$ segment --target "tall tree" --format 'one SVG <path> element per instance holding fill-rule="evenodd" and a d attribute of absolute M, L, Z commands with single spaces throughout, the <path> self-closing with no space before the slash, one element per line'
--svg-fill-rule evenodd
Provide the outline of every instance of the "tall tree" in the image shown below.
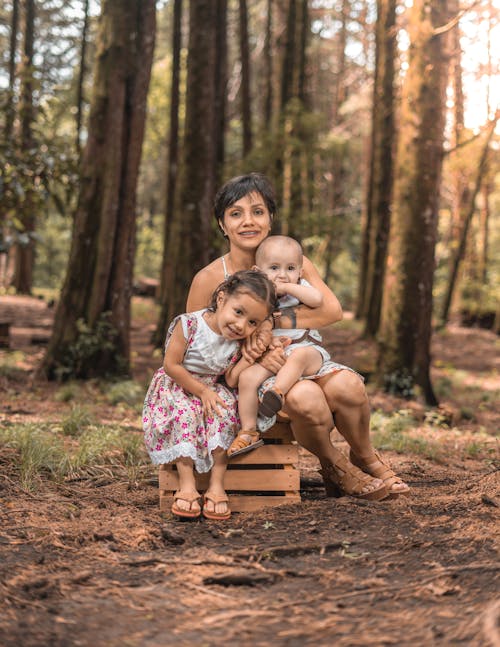
<path fill-rule="evenodd" d="M 434 260 L 445 119 L 445 95 L 448 65 L 446 43 L 448 12 L 447 0 L 415 0 L 409 12 L 408 25 L 410 40 L 408 68 L 403 88 L 400 130 L 398 146 L 390 242 L 383 301 L 381 336 L 379 347 L 378 376 L 388 389 L 403 392 L 407 392 L 413 383 L 420 386 L 427 402 L 433 404 L 437 403 L 430 377 L 430 348 Z"/>
<path fill-rule="evenodd" d="M 448 320 L 449 312 L 456 284 L 459 268 L 464 256 L 467 244 L 468 233 L 475 210 L 476 199 L 486 174 L 488 157 L 490 149 L 490 144 L 500 115 L 500 111 L 496 118 L 490 122 L 480 154 L 474 181 L 474 186 L 467 191 L 467 203 L 463 203 L 460 215 L 461 228 L 458 246 L 451 259 L 450 273 L 442 308 L 441 317 L 441 321 L 444 325 Z"/>
<path fill-rule="evenodd" d="M 15 93 L 16 65 L 17 47 L 19 18 L 19 0 L 13 0 L 12 4 L 10 37 L 9 50 L 9 60 L 8 67 L 9 81 L 6 105 L 5 108 L 5 128 L 4 133 L 6 141 L 12 141 L 13 130 L 15 111 L 15 105 L 14 101 Z"/>
<path fill-rule="evenodd" d="M 216 150 L 214 137 L 215 109 L 215 81 L 217 18 L 217 4 L 211 0 L 199 0 L 190 3 L 189 18 L 189 37 L 187 67 L 186 115 L 183 146 L 183 158 L 175 222 L 172 226 L 169 248 L 169 254 L 172 260 L 172 270 L 168 276 L 168 320 L 184 310 L 188 290 L 194 273 L 208 263 L 211 257 L 212 204 L 215 190 L 215 156 Z"/>
<path fill-rule="evenodd" d="M 273 102 L 273 76 L 272 37 L 273 31 L 272 0 L 267 0 L 266 23 L 263 57 L 264 61 L 263 77 L 264 83 L 264 90 L 263 127 L 270 130 Z"/>
<path fill-rule="evenodd" d="M 84 0 L 84 13 L 82 30 L 80 48 L 80 59 L 77 86 L 76 117 L 76 148 L 78 156 L 80 158 L 81 148 L 81 133 L 83 114 L 83 103 L 84 99 L 83 92 L 84 83 L 87 65 L 87 36 L 89 21 L 89 0 Z"/>
<path fill-rule="evenodd" d="M 24 39 L 19 111 L 20 117 L 20 156 L 25 164 L 29 164 L 30 158 L 34 157 L 35 145 L 33 130 L 35 115 L 33 100 L 33 91 L 34 79 L 33 68 L 35 17 L 35 0 L 26 0 L 24 7 Z M 22 236 L 18 236 L 18 241 L 14 248 L 15 262 L 13 285 L 18 293 L 25 294 L 30 294 L 32 289 L 35 248 L 33 235 L 35 230 L 35 187 L 27 187 L 25 194 L 19 219 L 22 225 Z"/>
<path fill-rule="evenodd" d="M 393 150 L 395 137 L 394 116 L 394 63 L 396 44 L 396 0 L 378 0 L 377 7 L 375 70 L 372 109 L 372 121 L 371 146 L 365 221 L 363 236 L 362 263 L 359 288 L 359 310 L 365 318 L 365 335 L 375 337 L 379 326 L 387 247 L 389 239 L 393 172 Z"/>
<path fill-rule="evenodd" d="M 87 145 L 82 158 L 80 190 L 67 275 L 57 308 L 53 332 L 41 369 L 48 376 L 70 376 L 81 377 L 128 373 L 130 342 L 129 336 L 133 262 L 135 247 L 135 221 L 136 189 L 146 114 L 146 100 L 150 77 L 155 37 L 155 0 L 104 0 L 100 19 Z"/>
<path fill-rule="evenodd" d="M 171 254 L 170 241 L 174 219 L 175 200 L 178 172 L 179 124 L 180 74 L 180 61 L 182 34 L 182 0 L 174 0 L 173 7 L 172 42 L 172 61 L 170 99 L 170 128 L 168 148 L 166 200 L 163 242 L 163 252 L 160 285 L 160 313 L 153 339 L 154 346 L 160 347 L 164 341 L 166 328 L 168 323 L 169 278 L 173 270 Z"/>
<path fill-rule="evenodd" d="M 227 29 L 227 0 L 217 0 L 216 31 L 216 47 L 215 60 L 218 62 L 214 69 L 215 81 L 214 116 L 215 120 L 214 127 L 215 153 L 215 185 L 218 186 L 223 182 L 223 170 L 225 159 L 225 145 L 227 90 L 227 79 L 228 75 L 227 68 L 228 62 Z"/>
<path fill-rule="evenodd" d="M 252 126 L 251 122 L 252 112 L 251 110 L 250 75 L 251 70 L 250 63 L 248 33 L 248 16 L 246 0 L 239 0 L 239 34 L 241 65 L 241 106 L 242 122 L 243 144 L 243 156 L 245 157 L 250 151 L 252 147 Z"/>

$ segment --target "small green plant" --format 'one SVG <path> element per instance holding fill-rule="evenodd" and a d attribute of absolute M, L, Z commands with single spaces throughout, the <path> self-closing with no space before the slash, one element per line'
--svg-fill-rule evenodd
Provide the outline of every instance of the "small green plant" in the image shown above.
<path fill-rule="evenodd" d="M 86 407 L 78 405 L 72 406 L 72 408 L 68 416 L 62 420 L 61 425 L 62 433 L 67 436 L 78 436 L 88 427 L 94 423 L 92 415 Z"/>
<path fill-rule="evenodd" d="M 142 386 L 131 380 L 126 380 L 112 384 L 109 388 L 106 396 L 110 403 L 114 405 L 122 402 L 131 406 L 143 403 L 145 392 Z"/>
<path fill-rule="evenodd" d="M 54 397 L 56 401 L 61 402 L 68 402 L 75 399 L 80 389 L 78 385 L 73 382 L 69 382 L 58 389 Z"/>
<path fill-rule="evenodd" d="M 414 378 L 408 371 L 401 369 L 388 374 L 384 375 L 384 390 L 388 393 L 409 399 L 413 398 L 415 396 L 414 385 Z"/>

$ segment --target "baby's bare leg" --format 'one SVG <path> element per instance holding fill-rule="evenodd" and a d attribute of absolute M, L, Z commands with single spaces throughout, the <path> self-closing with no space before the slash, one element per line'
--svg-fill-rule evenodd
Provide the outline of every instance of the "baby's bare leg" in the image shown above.
<path fill-rule="evenodd" d="M 250 430 L 256 428 L 258 404 L 258 388 L 272 373 L 259 364 L 254 364 L 242 372 L 239 378 L 238 387 L 238 405 L 239 413 L 243 430 Z"/>
<path fill-rule="evenodd" d="M 289 391 L 296 382 L 302 377 L 316 374 L 322 366 L 323 360 L 321 353 L 316 349 L 311 346 L 306 347 L 300 347 L 292 351 L 287 358 L 286 362 L 276 375 L 275 388 L 285 394 Z"/>

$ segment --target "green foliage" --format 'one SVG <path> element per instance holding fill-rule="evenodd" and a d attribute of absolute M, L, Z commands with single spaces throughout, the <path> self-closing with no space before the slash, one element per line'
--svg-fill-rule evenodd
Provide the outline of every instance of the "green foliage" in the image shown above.
<path fill-rule="evenodd" d="M 34 285 L 38 288 L 60 289 L 64 280 L 68 259 L 71 240 L 71 231 L 72 221 L 59 213 L 49 212 L 46 218 L 39 222 L 37 233 L 38 238 L 36 262 L 34 276 Z"/>
<path fill-rule="evenodd" d="M 416 425 L 416 421 L 407 410 L 396 411 L 394 415 L 388 418 L 379 412 L 375 412 L 372 417 L 372 424 L 373 440 L 374 446 L 381 450 L 391 450 L 403 454 L 409 453 L 419 455 L 432 460 L 440 460 L 442 456 L 442 449 L 438 443 L 421 437 L 415 437 L 410 435 L 406 432 Z"/>
<path fill-rule="evenodd" d="M 142 404 L 144 399 L 145 392 L 143 387 L 136 382 L 129 380 L 124 380 L 111 385 L 107 391 L 106 396 L 108 400 L 111 404 L 125 403 L 132 407 L 135 405 Z"/>
<path fill-rule="evenodd" d="M 11 463 L 18 470 L 21 487 L 28 490 L 35 490 L 41 478 L 46 477 L 59 481 L 89 474 L 97 467 L 104 466 L 125 470 L 130 478 L 136 480 L 138 469 L 150 464 L 143 444 L 142 435 L 125 431 L 117 427 L 88 425 L 77 438 L 68 443 L 58 434 L 59 425 L 38 424 L 16 425 L 0 429 L 0 446 L 10 448 L 16 451 Z"/>
<path fill-rule="evenodd" d="M 86 407 L 78 405 L 72 407 L 69 415 L 62 420 L 61 427 L 63 434 L 69 436 L 76 436 L 81 435 L 86 428 L 93 424 L 94 420 L 92 415 Z"/>
<path fill-rule="evenodd" d="M 385 392 L 409 399 L 413 398 L 415 396 L 414 385 L 414 378 L 405 368 L 399 369 L 389 374 L 384 375 L 383 379 Z"/>
<path fill-rule="evenodd" d="M 56 371 L 58 379 L 67 379 L 71 377 L 86 378 L 99 374 L 99 369 L 111 362 L 110 373 L 116 368 L 117 372 L 125 371 L 125 361 L 119 354 L 117 348 L 117 341 L 118 333 L 110 321 L 110 312 L 103 312 L 92 329 L 82 318 L 77 321 L 77 328 L 78 334 L 74 342 L 68 345 Z"/>
<path fill-rule="evenodd" d="M 163 250 L 163 239 L 164 217 L 163 213 L 152 216 L 145 213 L 139 216 L 138 221 L 137 239 L 134 272 L 134 276 L 144 276 L 154 278 L 159 278 L 160 274 Z"/>

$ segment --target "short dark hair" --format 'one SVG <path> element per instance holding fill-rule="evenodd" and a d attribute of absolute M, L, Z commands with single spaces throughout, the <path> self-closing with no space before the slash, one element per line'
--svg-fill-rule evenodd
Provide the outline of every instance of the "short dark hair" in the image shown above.
<path fill-rule="evenodd" d="M 276 212 L 276 202 L 275 193 L 272 185 L 268 178 L 261 173 L 252 172 L 252 173 L 235 177 L 227 181 L 219 190 L 215 198 L 214 205 L 214 213 L 216 220 L 220 223 L 224 216 L 225 210 L 246 195 L 253 193 L 259 193 L 262 197 L 271 216 L 274 216 Z"/>
<path fill-rule="evenodd" d="M 274 284 L 270 281 L 264 273 L 259 270 L 244 270 L 236 272 L 223 281 L 213 292 L 209 306 L 209 310 L 215 311 L 217 307 L 217 296 L 222 291 L 228 296 L 238 293 L 248 293 L 253 295 L 263 302 L 267 307 L 269 315 L 277 308 L 277 297 Z"/>

